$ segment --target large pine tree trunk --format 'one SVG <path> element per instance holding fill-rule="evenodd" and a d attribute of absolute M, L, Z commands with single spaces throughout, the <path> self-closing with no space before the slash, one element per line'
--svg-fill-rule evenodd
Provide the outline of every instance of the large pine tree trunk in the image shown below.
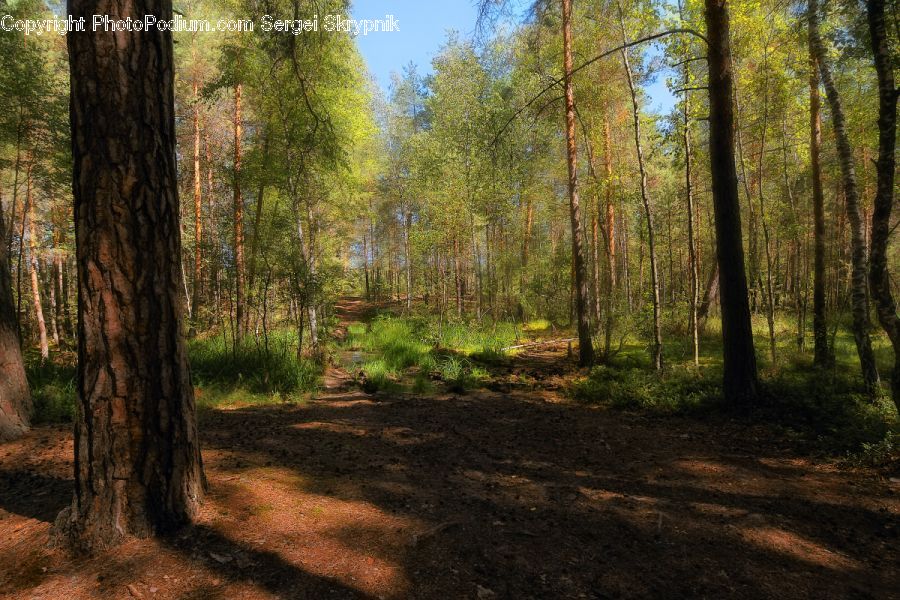
<path fill-rule="evenodd" d="M 721 298 L 724 372 L 723 377 L 723 391 L 727 400 L 735 404 L 750 405 L 757 399 L 757 365 L 752 333 L 741 228 L 740 210 L 734 148 L 733 93 L 727 0 L 705 0 L 705 19 L 707 24 L 710 116 L 709 115 L 711 171 Z"/>
<path fill-rule="evenodd" d="M 574 91 L 572 72 L 573 68 L 571 13 L 571 0 L 562 0 L 562 15 L 563 37 L 565 102 L 568 178 L 573 259 L 575 305 L 579 343 L 579 364 L 584 367 L 593 364 L 594 358 L 589 319 L 589 300 L 578 191 L 577 168 L 577 148 Z"/>
<path fill-rule="evenodd" d="M 810 43 L 814 52 L 821 78 L 831 110 L 832 119 L 843 182 L 847 214 L 851 229 L 851 302 L 853 331 L 865 386 L 868 394 L 874 397 L 879 387 L 879 378 L 870 336 L 871 325 L 869 314 L 866 246 L 854 162 L 841 101 L 831 73 L 818 27 L 818 0 L 809 0 L 808 18 Z"/>
<path fill-rule="evenodd" d="M 870 34 L 879 90 L 879 154 L 877 164 L 877 188 L 872 219 L 872 233 L 870 253 L 870 272 L 869 276 L 873 301 L 876 306 L 879 321 L 886 332 L 893 346 L 895 362 L 891 385 L 894 403 L 900 411 L 900 317 L 897 312 L 897 306 L 891 290 L 891 278 L 888 266 L 888 246 L 894 195 L 896 135 L 897 126 L 896 117 L 898 93 L 895 88 L 894 69 L 886 28 L 884 0 L 868 0 L 867 5 Z"/>
<path fill-rule="evenodd" d="M 814 365 L 824 367 L 830 363 L 826 311 L 826 240 L 824 201 L 820 155 L 821 137 L 821 124 L 818 67 L 810 36 L 809 46 L 810 60 L 809 86 L 810 90 L 810 157 L 812 176 L 812 189 L 814 233 L 813 320 L 814 350 Z"/>
<path fill-rule="evenodd" d="M 141 537 L 171 530 L 189 522 L 196 513 L 204 486 L 193 393 L 182 332 L 181 247 L 175 147 L 173 48 L 171 32 L 73 33 L 67 37 L 71 74 L 71 121 L 74 172 L 73 183 L 79 294 L 77 404 L 75 430 L 75 491 L 73 504 L 56 519 L 55 542 L 88 551 L 108 546 L 131 534 Z M 164 21 L 172 19 L 171 0 L 115 0 L 100 4 L 95 0 L 69 0 L 69 13 L 89 19 L 93 13 L 106 13 L 115 19 L 141 19 L 149 13 Z"/>
<path fill-rule="evenodd" d="M 21 352 L 14 304 L 13 300 L 9 267 L 8 247 L 3 236 L 6 232 L 1 209 L 0 211 L 0 443 L 20 437 L 28 429 L 32 407 L 30 393 Z"/>

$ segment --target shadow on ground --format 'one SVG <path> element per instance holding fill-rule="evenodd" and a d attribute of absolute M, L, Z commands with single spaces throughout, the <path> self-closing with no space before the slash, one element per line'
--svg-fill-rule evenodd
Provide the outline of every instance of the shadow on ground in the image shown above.
<path fill-rule="evenodd" d="M 895 598 L 900 560 L 900 506 L 896 492 L 867 471 L 847 472 L 800 457 L 738 421 L 706 423 L 679 418 L 652 418 L 568 404 L 550 392 L 475 392 L 464 395 L 374 397 L 340 389 L 304 406 L 260 407 L 204 413 L 201 428 L 211 492 L 197 526 L 163 542 L 136 541 L 101 557 L 73 561 L 42 547 L 50 521 L 69 500 L 70 443 L 65 429 L 39 433 L 0 452 L 0 594 L 120 598 L 129 580 L 140 597 L 175 598 L 617 598 L 621 597 L 712 598 Z"/>

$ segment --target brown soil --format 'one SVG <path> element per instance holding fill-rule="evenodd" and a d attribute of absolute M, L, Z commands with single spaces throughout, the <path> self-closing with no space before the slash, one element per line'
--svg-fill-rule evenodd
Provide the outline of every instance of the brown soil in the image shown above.
<path fill-rule="evenodd" d="M 900 598 L 900 486 L 870 471 L 841 469 L 834 463 L 802 457 L 763 429 L 725 420 L 706 422 L 671 417 L 655 418 L 570 404 L 561 394 L 558 383 L 570 370 L 563 350 L 536 351 L 521 358 L 518 367 L 539 382 L 536 390 L 504 385 L 501 390 L 457 394 L 370 396 L 357 391 L 339 367 L 329 372 L 324 393 L 307 405 L 211 411 L 201 418 L 205 464 L 211 490 L 196 526 L 178 536 L 159 540 L 135 540 L 97 557 L 73 559 L 46 546 L 50 523 L 71 497 L 72 437 L 68 427 L 39 427 L 21 441 L 0 446 L 0 597 L 5 598 L 554 598 Z M 345 315 L 362 309 L 348 304 Z"/>

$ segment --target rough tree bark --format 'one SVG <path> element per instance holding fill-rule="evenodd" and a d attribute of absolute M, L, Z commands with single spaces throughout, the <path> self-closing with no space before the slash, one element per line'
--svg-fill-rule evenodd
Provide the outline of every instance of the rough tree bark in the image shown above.
<path fill-rule="evenodd" d="M 571 13 L 571 0 L 562 0 L 562 18 L 563 40 L 566 131 L 567 147 L 568 185 L 571 224 L 576 313 L 579 344 L 579 364 L 583 367 L 592 365 L 594 361 L 594 354 L 590 331 L 588 286 L 581 226 L 581 219 L 578 190 L 576 122 L 573 79 L 572 74 L 573 67 Z"/>
<path fill-rule="evenodd" d="M 12 294 L 12 284 L 9 268 L 8 246 L 4 240 L 0 242 L 0 443 L 18 438 L 28 430 L 32 408 L 30 393 L 20 347 L 15 309 Z M 2 211 L 0 209 L 0 240 L 6 233 Z"/>
<path fill-rule="evenodd" d="M 741 228 L 740 211 L 734 149 L 733 93 L 727 0 L 705 0 L 705 19 L 707 24 L 710 116 L 709 115 L 711 171 L 721 298 L 724 372 L 723 377 L 723 392 L 727 400 L 735 404 L 747 406 L 755 403 L 757 396 L 757 365 L 752 333 Z"/>
<path fill-rule="evenodd" d="M 840 96 L 833 80 L 818 25 L 818 0 L 809 0 L 808 14 L 810 43 L 816 58 L 821 79 L 831 111 L 833 126 L 842 176 L 847 214 L 851 230 L 851 286 L 852 326 L 866 391 L 873 398 L 881 387 L 870 336 L 871 326 L 869 312 L 866 248 L 855 167 Z"/>
<path fill-rule="evenodd" d="M 181 248 L 175 145 L 173 47 L 171 32 L 107 33 L 100 31 L 67 35 L 71 77 L 70 107 L 73 157 L 73 186 L 79 293 L 77 405 L 75 427 L 75 491 L 72 505 L 61 513 L 54 528 L 53 543 L 88 552 L 107 547 L 130 535 L 143 537 L 176 529 L 194 518 L 204 487 L 193 392 L 182 331 Z M 143 19 L 146 14 L 166 22 L 173 17 L 171 0 L 69 0 L 69 11 L 75 18 L 104 13 L 115 19 Z"/>
<path fill-rule="evenodd" d="M 890 234 L 890 226 L 894 197 L 896 134 L 897 127 L 896 118 L 898 91 L 895 87 L 894 66 L 887 35 L 884 0 L 868 0 L 867 9 L 874 62 L 878 78 L 879 98 L 879 154 L 877 164 L 877 187 L 872 218 L 872 231 L 870 253 L 870 269 L 869 278 L 873 300 L 876 306 L 878 319 L 892 343 L 895 359 L 891 387 L 894 402 L 900 411 L 900 316 L 897 312 L 897 306 L 891 290 L 891 278 L 888 266 L 888 245 Z"/>

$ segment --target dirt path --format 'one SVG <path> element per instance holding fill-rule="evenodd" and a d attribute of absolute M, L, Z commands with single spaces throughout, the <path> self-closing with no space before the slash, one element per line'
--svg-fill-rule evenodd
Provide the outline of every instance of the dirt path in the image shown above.
<path fill-rule="evenodd" d="M 458 395 L 372 397 L 355 390 L 340 368 L 331 370 L 320 398 L 300 407 L 264 407 L 212 412 L 201 421 L 205 464 L 212 489 L 197 526 L 174 539 L 133 542 L 95 559 L 74 561 L 44 547 L 50 522 L 69 499 L 72 444 L 68 427 L 41 428 L 17 443 L 0 446 L 0 597 L 11 598 L 583 598 L 883 598 L 900 597 L 900 488 L 868 471 L 842 471 L 832 464 L 799 457 L 763 431 L 728 422 L 707 423 L 675 418 L 655 419 L 569 404 L 555 388 L 565 369 L 557 354 L 531 355 L 535 372 L 550 372 L 546 385 L 536 390 L 507 389 Z"/>

